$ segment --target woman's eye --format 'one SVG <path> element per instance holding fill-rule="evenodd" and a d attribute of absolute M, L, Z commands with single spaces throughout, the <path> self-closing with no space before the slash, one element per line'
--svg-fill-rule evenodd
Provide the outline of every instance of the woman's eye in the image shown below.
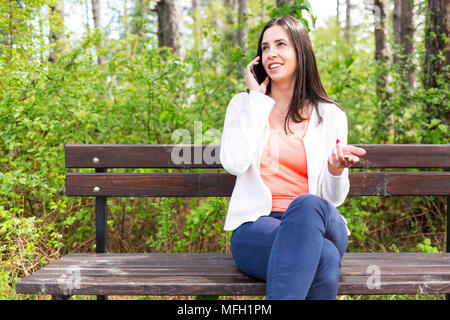
<path fill-rule="evenodd" d="M 285 43 L 281 42 L 280 41 L 279 45 L 285 45 Z"/>

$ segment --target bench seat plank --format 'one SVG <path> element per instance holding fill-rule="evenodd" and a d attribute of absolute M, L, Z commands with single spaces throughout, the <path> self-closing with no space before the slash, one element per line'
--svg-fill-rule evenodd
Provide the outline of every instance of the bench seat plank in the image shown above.
<path fill-rule="evenodd" d="M 142 254 L 132 253 L 130 254 L 69 254 L 37 271 L 32 275 L 24 278 L 16 284 L 16 292 L 25 294 L 106 295 L 265 295 L 265 282 L 246 276 L 235 267 L 231 254 L 217 253 L 188 254 L 184 253 L 152 253 Z M 450 254 L 442 253 L 346 253 L 342 262 L 339 294 L 385 294 L 450 293 Z M 377 266 L 380 271 L 380 287 L 371 289 L 370 285 L 374 275 L 369 266 Z"/>

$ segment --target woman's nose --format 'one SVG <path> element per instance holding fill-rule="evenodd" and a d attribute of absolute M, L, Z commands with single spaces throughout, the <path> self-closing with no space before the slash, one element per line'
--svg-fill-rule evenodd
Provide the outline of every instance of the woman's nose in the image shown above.
<path fill-rule="evenodd" d="M 269 47 L 269 51 L 268 55 L 271 56 L 276 56 L 277 54 L 276 48 L 271 47 L 270 49 Z"/>

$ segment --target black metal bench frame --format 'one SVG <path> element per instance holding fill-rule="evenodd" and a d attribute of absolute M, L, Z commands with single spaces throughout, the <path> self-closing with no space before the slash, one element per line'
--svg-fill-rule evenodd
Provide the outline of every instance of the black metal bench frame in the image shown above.
<path fill-rule="evenodd" d="M 95 197 L 96 231 L 96 253 L 82 254 L 68 254 L 16 283 L 16 292 L 24 294 L 51 294 L 53 299 L 65 299 L 73 295 L 96 295 L 98 299 L 105 299 L 110 295 L 265 295 L 265 283 L 242 274 L 234 265 L 231 254 L 221 253 L 135 253 L 119 254 L 107 253 L 107 197 L 183 197 L 230 196 L 235 183 L 235 177 L 227 173 L 122 173 L 106 172 L 112 168 L 195 168 L 222 169 L 221 164 L 210 159 L 218 159 L 220 145 L 65 145 L 66 168 L 95 168 L 95 173 L 68 172 L 66 176 L 66 195 L 71 196 Z M 447 197 L 446 253 L 345 253 L 342 266 L 339 294 L 401 294 L 434 293 L 450 294 L 450 202 L 450 145 L 357 145 L 367 150 L 367 155 L 353 168 L 415 168 L 422 169 L 439 168 L 445 171 L 412 171 L 350 172 L 351 187 L 349 196 L 393 196 L 430 195 Z M 173 163 L 173 154 L 187 156 L 189 163 Z"/>

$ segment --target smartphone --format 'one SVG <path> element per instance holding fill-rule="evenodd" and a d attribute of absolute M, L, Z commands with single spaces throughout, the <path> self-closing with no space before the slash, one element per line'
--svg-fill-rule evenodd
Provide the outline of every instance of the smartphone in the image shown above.
<path fill-rule="evenodd" d="M 258 62 L 260 63 L 251 67 L 251 70 L 255 78 L 260 85 L 266 78 L 268 76 L 264 68 L 263 67 L 261 62 Z"/>

